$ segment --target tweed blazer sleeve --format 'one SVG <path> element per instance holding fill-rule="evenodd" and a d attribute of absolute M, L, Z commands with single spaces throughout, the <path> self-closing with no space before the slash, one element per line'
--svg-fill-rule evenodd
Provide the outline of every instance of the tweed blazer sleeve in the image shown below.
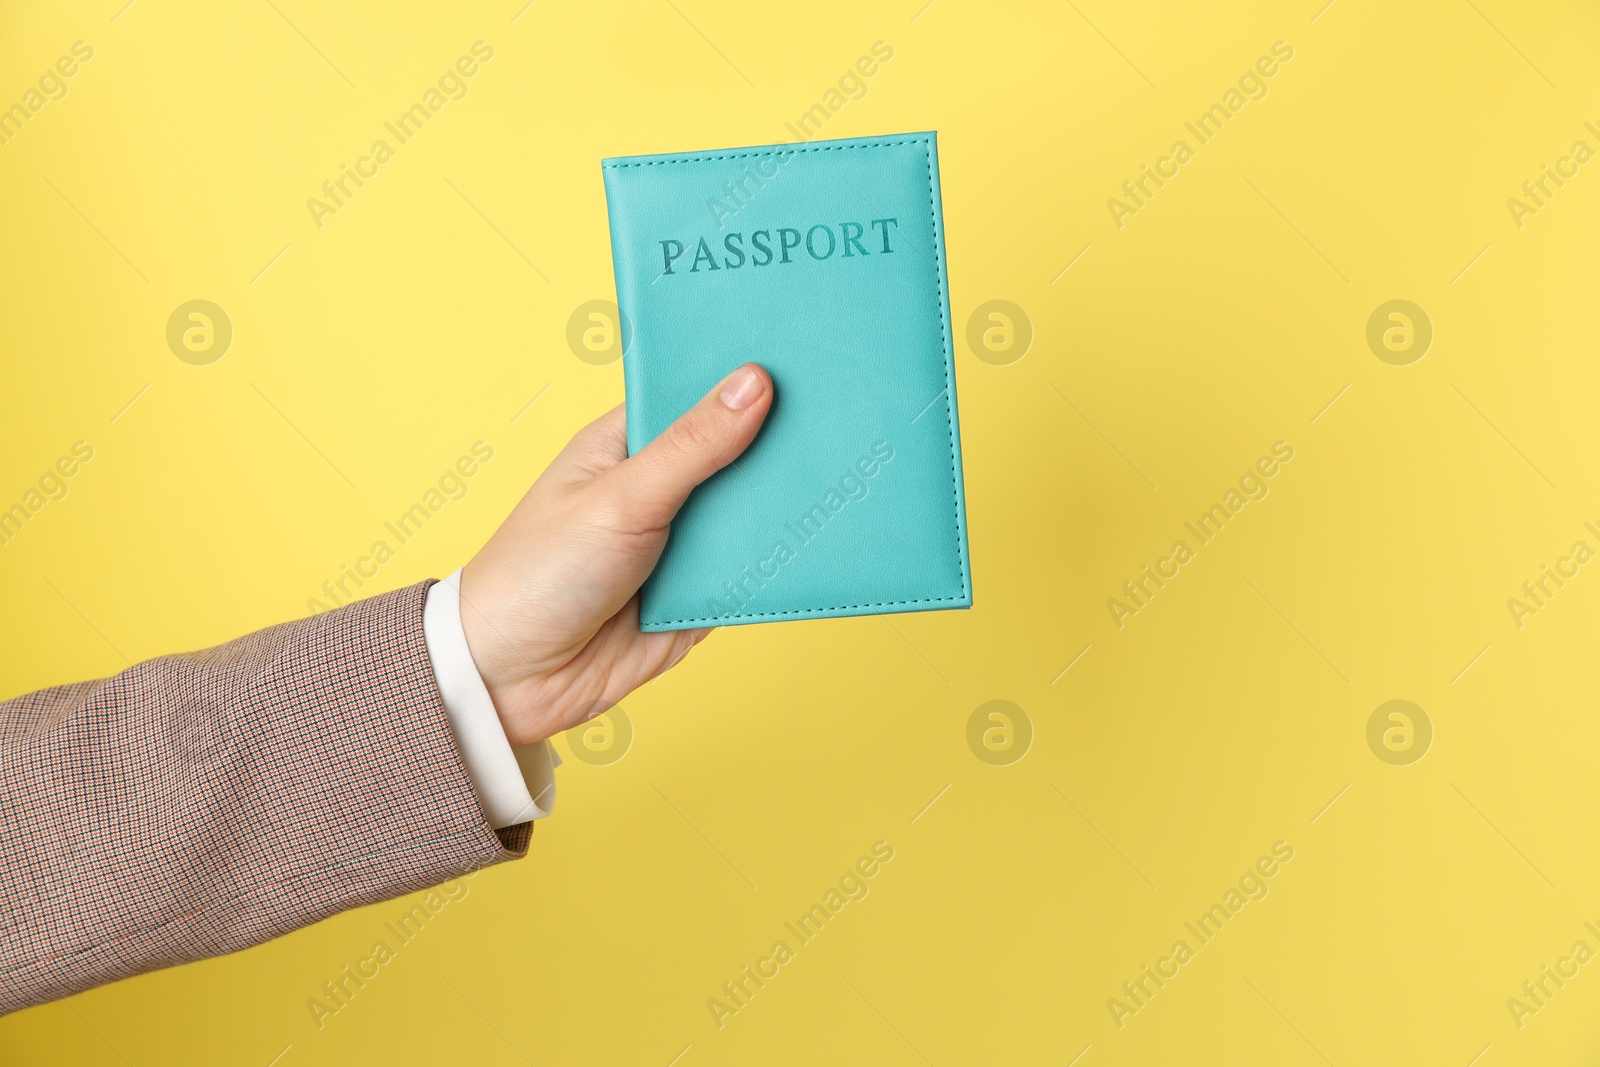
<path fill-rule="evenodd" d="M 488 825 L 450 730 L 423 638 L 426 582 L 299 621 L 274 626 L 210 650 L 149 660 L 108 679 L 55 687 L 0 703 L 0 1014 L 128 976 L 242 949 L 348 909 L 426 888 L 480 867 L 525 855 L 531 822 L 496 831 Z"/>

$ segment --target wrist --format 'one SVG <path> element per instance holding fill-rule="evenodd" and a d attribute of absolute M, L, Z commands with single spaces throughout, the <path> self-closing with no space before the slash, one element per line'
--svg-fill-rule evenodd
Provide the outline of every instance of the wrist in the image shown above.
<path fill-rule="evenodd" d="M 430 586 L 424 601 L 423 628 L 431 667 L 446 718 L 483 811 L 493 827 L 503 828 L 549 812 L 550 754 L 544 745 L 516 747 L 515 732 L 508 732 L 472 656 L 461 619 L 458 572 Z"/>
<path fill-rule="evenodd" d="M 499 663 L 503 657 L 498 654 L 498 647 L 506 644 L 479 610 L 471 606 L 465 594 L 461 597 L 459 612 L 462 629 L 470 656 L 508 739 L 513 746 L 531 742 L 520 737 L 521 731 L 518 727 L 518 717 L 513 713 L 517 706 L 506 680 L 506 672 Z"/>

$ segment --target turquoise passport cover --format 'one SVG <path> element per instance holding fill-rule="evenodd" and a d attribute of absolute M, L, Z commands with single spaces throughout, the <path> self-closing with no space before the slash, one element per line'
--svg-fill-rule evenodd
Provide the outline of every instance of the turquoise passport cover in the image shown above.
<path fill-rule="evenodd" d="M 638 452 L 741 362 L 759 361 L 774 379 L 777 399 L 761 432 L 746 454 L 697 489 L 672 525 L 665 553 L 642 591 L 641 626 L 648 631 L 785 620 L 968 607 L 972 598 L 935 133 L 910 134 L 603 160 L 618 303 L 622 319 L 629 452 Z"/>

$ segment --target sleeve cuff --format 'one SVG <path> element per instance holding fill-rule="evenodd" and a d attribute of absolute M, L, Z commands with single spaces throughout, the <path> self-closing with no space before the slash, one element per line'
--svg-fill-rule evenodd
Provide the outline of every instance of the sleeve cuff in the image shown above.
<path fill-rule="evenodd" d="M 469 650 L 460 618 L 459 591 L 460 569 L 428 588 L 424 612 L 424 633 L 429 657 L 450 725 L 480 804 L 490 825 L 497 829 L 545 817 L 553 810 L 555 798 L 554 767 L 560 764 L 547 741 L 512 749 Z"/>

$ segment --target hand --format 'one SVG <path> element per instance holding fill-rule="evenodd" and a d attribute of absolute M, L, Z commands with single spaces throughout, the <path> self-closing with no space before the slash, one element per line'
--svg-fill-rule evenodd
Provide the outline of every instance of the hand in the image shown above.
<path fill-rule="evenodd" d="M 461 619 L 471 653 L 513 746 L 537 742 L 603 713 L 634 689 L 677 664 L 710 630 L 641 633 L 638 590 L 663 552 L 670 524 L 692 489 L 740 455 L 754 439 L 771 406 L 774 386 L 763 368 L 749 362 L 736 370 L 636 456 L 627 457 L 624 409 L 619 406 L 579 432 L 536 481 L 505 522 L 465 567 L 461 580 Z"/>

